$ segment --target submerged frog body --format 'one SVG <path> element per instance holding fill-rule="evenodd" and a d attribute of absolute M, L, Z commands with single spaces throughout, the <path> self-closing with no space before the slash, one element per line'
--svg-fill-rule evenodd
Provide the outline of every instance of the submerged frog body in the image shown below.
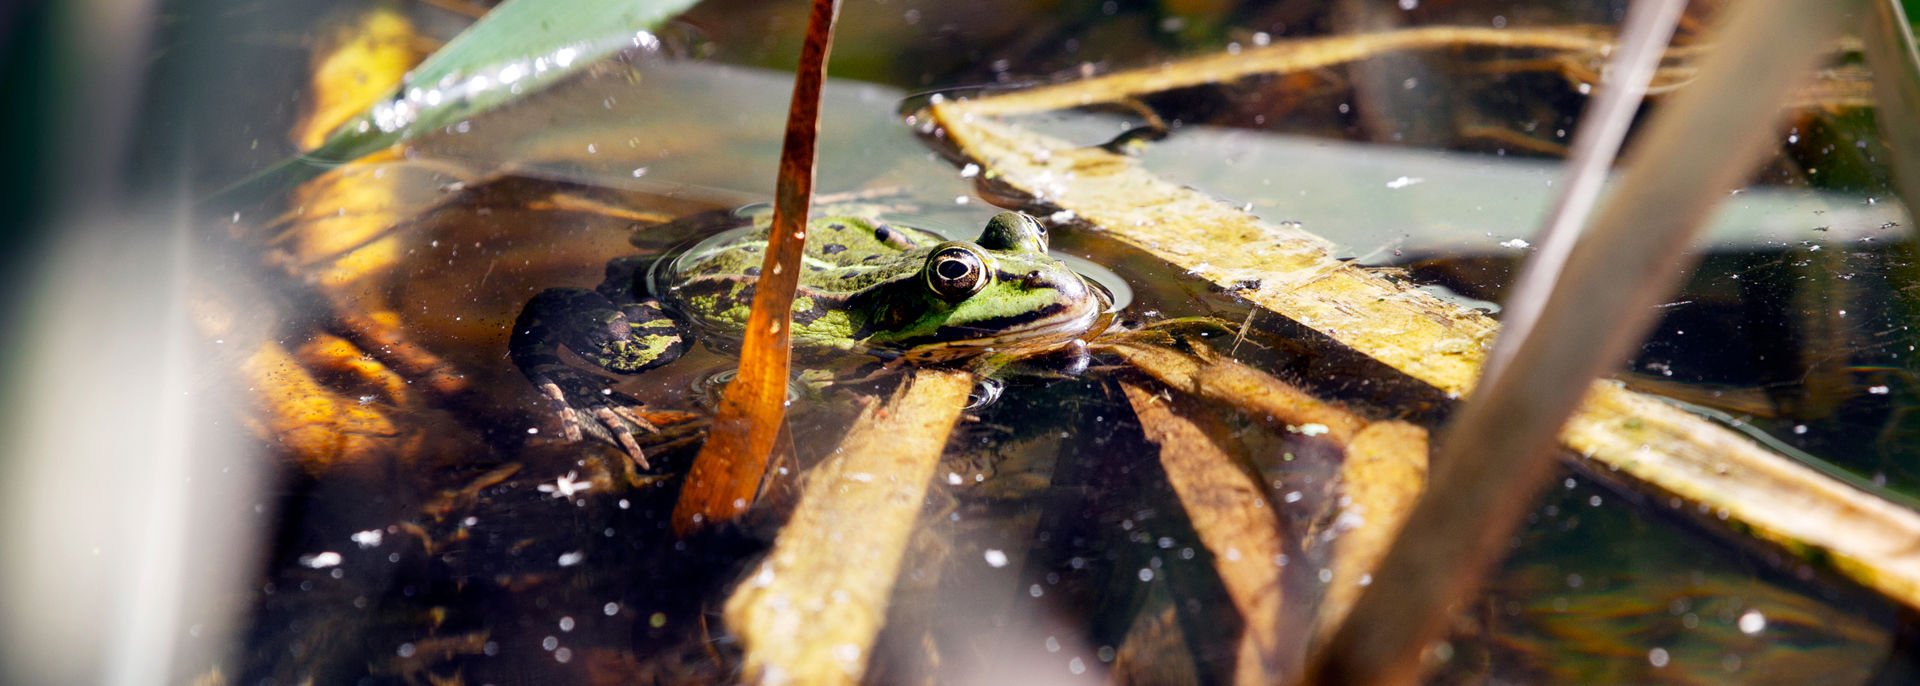
<path fill-rule="evenodd" d="M 1097 332 L 1111 301 L 1105 292 L 1047 253 L 1047 236 L 1039 224 L 1025 214 L 1006 212 L 992 218 L 977 241 L 948 241 L 934 233 L 857 216 L 829 216 L 811 221 L 790 332 L 796 356 L 805 361 L 837 353 L 865 355 L 895 362 L 1009 358 L 1051 350 Z M 557 354 L 562 347 L 609 372 L 632 375 L 668 363 L 685 352 L 695 331 L 723 344 L 741 338 L 766 250 L 766 226 L 700 243 L 686 253 L 649 271 L 634 257 L 610 262 L 607 279 L 596 289 L 549 289 L 532 298 L 516 321 L 509 350 L 514 363 L 559 409 L 568 439 L 580 439 L 581 413 L 606 429 L 637 461 L 646 464 L 631 431 L 649 426 L 599 378 L 566 365 Z"/>

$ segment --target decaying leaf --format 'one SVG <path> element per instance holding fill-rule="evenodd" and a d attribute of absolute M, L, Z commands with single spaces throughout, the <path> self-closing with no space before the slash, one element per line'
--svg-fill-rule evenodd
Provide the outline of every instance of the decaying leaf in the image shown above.
<path fill-rule="evenodd" d="M 1213 557 L 1216 572 L 1244 625 L 1234 661 L 1234 683 L 1273 684 L 1288 672 L 1289 662 L 1299 660 L 1299 643 L 1286 633 L 1281 579 L 1285 554 L 1282 526 L 1258 479 L 1244 466 L 1241 458 L 1216 442 L 1219 431 L 1209 431 L 1187 414 L 1194 411 L 1191 403 L 1180 409 L 1173 400 L 1140 385 L 1122 385 L 1148 439 L 1159 447 L 1159 459 L 1171 485 L 1201 541 Z"/>
<path fill-rule="evenodd" d="M 1339 531 L 1331 567 L 1333 574 L 1314 624 L 1316 642 L 1323 640 L 1344 618 L 1363 587 L 1369 584 L 1375 570 L 1426 486 L 1428 437 L 1426 429 L 1406 422 L 1390 421 L 1371 424 L 1348 444 L 1340 475 L 1344 500 L 1334 524 Z"/>

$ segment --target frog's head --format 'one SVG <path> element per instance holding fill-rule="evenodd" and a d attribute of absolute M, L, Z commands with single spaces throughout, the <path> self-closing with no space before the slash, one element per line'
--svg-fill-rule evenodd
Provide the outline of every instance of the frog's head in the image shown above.
<path fill-rule="evenodd" d="M 1025 345 L 1060 342 L 1080 336 L 1101 321 L 1110 299 L 1102 290 L 1047 253 L 1048 240 L 1044 229 L 1031 217 L 1014 211 L 994 216 L 976 242 L 952 241 L 934 246 L 914 279 L 900 283 L 888 302 L 880 304 L 871 325 L 877 329 L 870 341 L 908 349 L 911 355 L 930 358 L 955 357 Z"/>

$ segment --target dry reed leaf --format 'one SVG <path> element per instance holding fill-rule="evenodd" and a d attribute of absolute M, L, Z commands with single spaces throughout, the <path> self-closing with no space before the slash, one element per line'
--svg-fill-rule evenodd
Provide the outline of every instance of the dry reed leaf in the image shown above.
<path fill-rule="evenodd" d="M 1358 60 L 1393 52 L 1473 47 L 1526 48 L 1600 54 L 1612 45 L 1612 33 L 1604 27 L 1499 29 L 1458 26 L 1435 26 L 1387 32 L 1305 39 L 1187 59 L 1151 68 L 1126 71 L 1052 86 L 1040 87 L 967 102 L 964 111 L 977 116 L 1028 114 L 1119 101 L 1142 94 L 1229 81 L 1264 74 L 1285 74 Z"/>

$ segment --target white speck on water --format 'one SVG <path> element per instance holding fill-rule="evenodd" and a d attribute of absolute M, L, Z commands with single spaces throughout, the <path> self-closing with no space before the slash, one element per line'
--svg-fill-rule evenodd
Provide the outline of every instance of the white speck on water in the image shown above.
<path fill-rule="evenodd" d="M 1668 652 L 1663 648 L 1652 648 L 1648 653 L 1648 659 L 1651 665 L 1657 668 L 1665 667 L 1669 663 L 1670 657 Z"/>
<path fill-rule="evenodd" d="M 1756 635 L 1765 629 L 1767 622 L 1765 617 L 1760 611 L 1750 609 L 1739 617 L 1737 624 L 1740 631 L 1748 635 Z"/>
<path fill-rule="evenodd" d="M 337 566 L 342 562 L 342 557 L 338 552 L 327 551 L 311 555 L 299 557 L 298 562 L 302 565 L 314 569 L 322 569 Z"/>
<path fill-rule="evenodd" d="M 618 614 L 619 610 L 619 605 L 615 602 L 608 602 L 603 607 L 603 613 L 607 616 L 614 616 Z"/>
<path fill-rule="evenodd" d="M 539 433 L 539 429 L 536 427 L 530 427 L 525 431 L 530 435 L 536 435 Z"/>
<path fill-rule="evenodd" d="M 1289 503 L 1295 503 L 1301 501 L 1304 497 L 1302 492 L 1296 490 L 1286 493 L 1283 497 L 1284 502 Z"/>
<path fill-rule="evenodd" d="M 558 622 L 558 626 L 562 632 L 570 632 L 574 629 L 576 624 L 574 619 L 569 616 L 563 616 Z"/>
<path fill-rule="evenodd" d="M 1086 666 L 1081 658 L 1076 657 L 1070 660 L 1068 667 L 1070 672 L 1075 675 L 1083 674 L 1086 670 Z"/>
<path fill-rule="evenodd" d="M 947 483 L 950 485 L 960 485 L 964 482 L 964 478 L 956 472 L 950 472 L 947 476 Z"/>
<path fill-rule="evenodd" d="M 966 196 L 956 196 L 955 201 L 954 201 L 956 205 L 966 205 L 970 203 L 970 198 Z"/>
<path fill-rule="evenodd" d="M 1418 6 L 1418 0 L 1399 0 L 1398 4 L 1399 8 L 1406 11 L 1410 11 L 1416 9 Z"/>
<path fill-rule="evenodd" d="M 1309 437 L 1323 435 L 1329 433 L 1329 427 L 1323 424 L 1317 423 L 1309 423 L 1300 425 L 1296 431 L 1301 434 Z"/>
<path fill-rule="evenodd" d="M 998 549 L 989 549 L 984 552 L 984 559 L 991 567 L 998 568 L 1005 567 L 1008 563 L 1008 557 L 1004 552 Z"/>
<path fill-rule="evenodd" d="M 1867 389 L 1870 394 L 1879 395 L 1886 395 L 1890 393 L 1890 387 L 1885 385 L 1875 385 L 1877 386 L 1872 386 Z"/>
<path fill-rule="evenodd" d="M 1424 178 L 1415 177 L 1401 176 L 1385 184 L 1387 188 L 1396 190 L 1401 189 L 1422 183 L 1424 183 Z"/>
<path fill-rule="evenodd" d="M 535 488 L 540 492 L 549 494 L 556 498 L 565 498 L 572 499 L 575 494 L 588 490 L 591 486 L 591 481 L 577 481 L 577 472 L 569 471 L 566 475 L 559 477 L 551 484 L 540 484 Z"/>
<path fill-rule="evenodd" d="M 974 178 L 980 173 L 981 169 L 976 163 L 967 163 L 960 171 L 960 178 Z"/>
<path fill-rule="evenodd" d="M 1049 220 L 1056 224 L 1063 224 L 1072 221 L 1077 216 L 1072 210 L 1060 210 L 1049 215 Z"/>
<path fill-rule="evenodd" d="M 569 567 L 577 564 L 584 560 L 585 556 L 584 552 L 580 551 L 572 551 L 561 554 L 557 559 L 558 565 L 562 567 Z"/>
<path fill-rule="evenodd" d="M 1516 238 L 1506 241 L 1502 241 L 1499 245 L 1506 248 L 1519 250 L 1530 247 L 1530 243 L 1523 239 Z"/>
<path fill-rule="evenodd" d="M 350 540 L 358 545 L 363 549 L 375 547 L 381 544 L 383 537 L 383 532 L 377 529 L 372 529 L 355 533 L 350 536 Z"/>

